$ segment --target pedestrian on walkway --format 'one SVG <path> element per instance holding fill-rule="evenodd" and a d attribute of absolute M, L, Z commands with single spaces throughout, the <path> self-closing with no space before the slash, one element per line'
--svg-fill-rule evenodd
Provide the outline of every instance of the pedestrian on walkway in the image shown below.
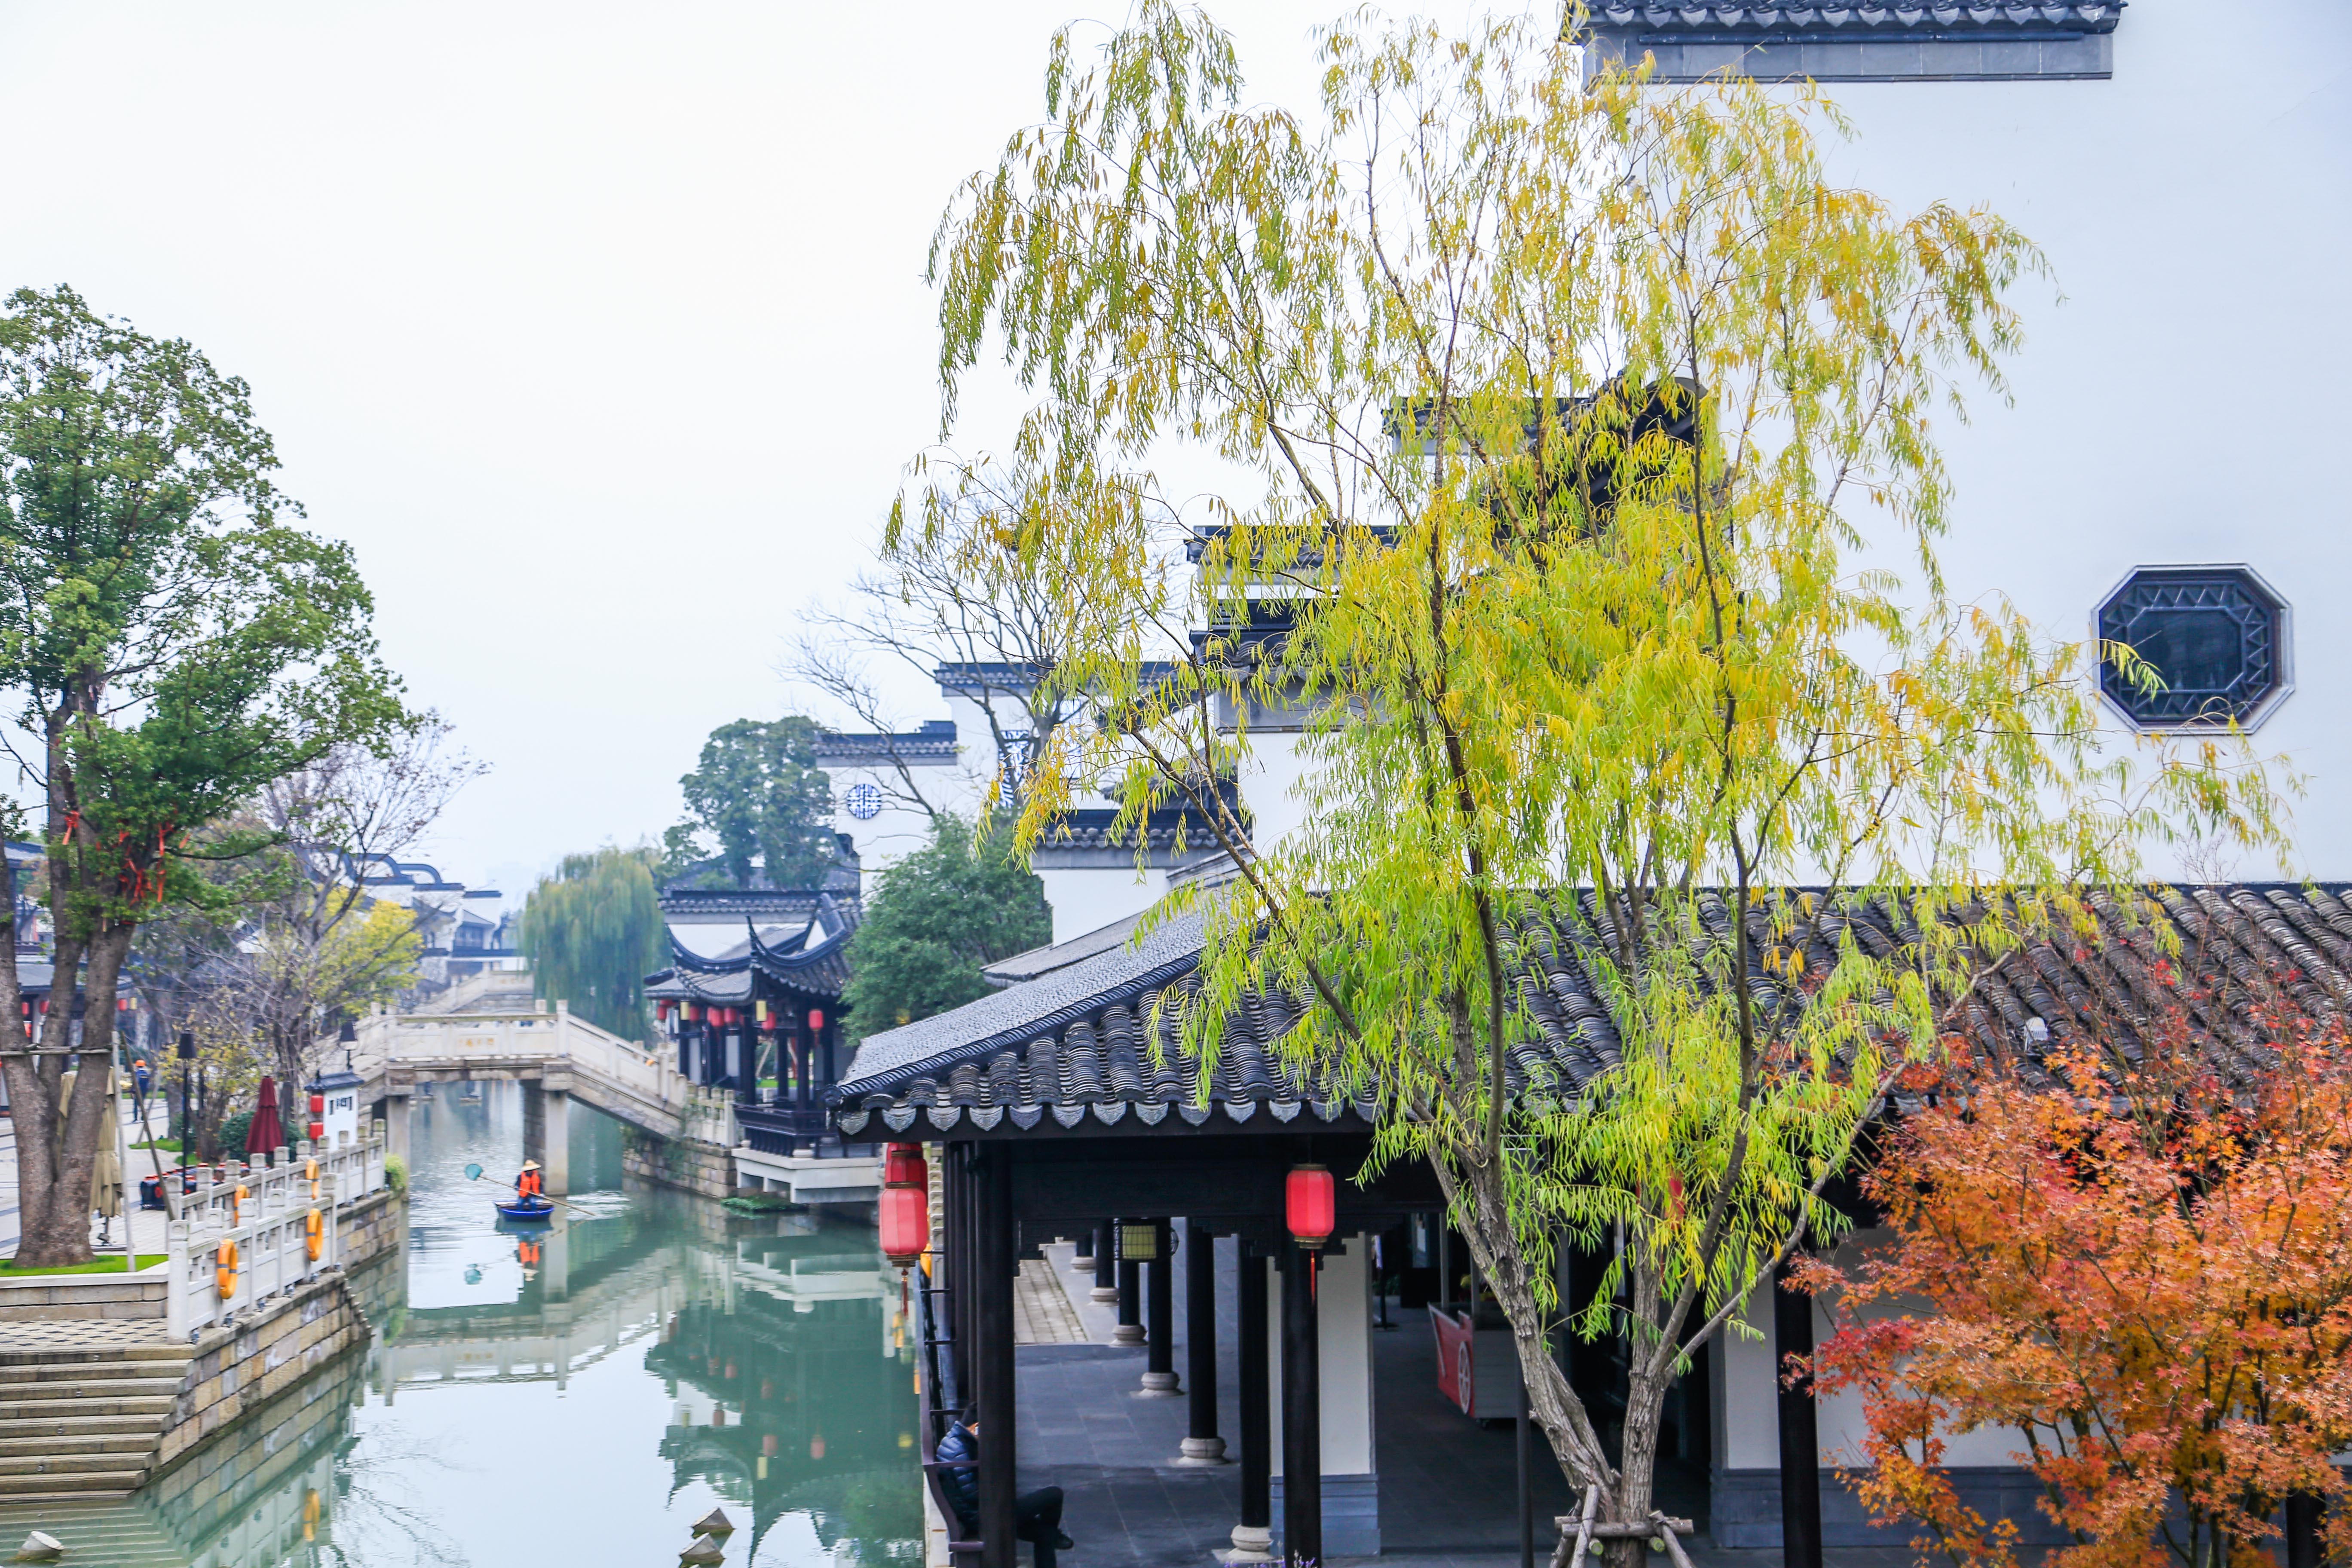
<path fill-rule="evenodd" d="M 935 1459 L 947 1468 L 940 1472 L 940 1482 L 968 1541 L 979 1538 L 977 1471 L 980 1422 L 977 1405 L 951 1424 L 935 1449 Z M 1059 1487 L 1045 1487 L 1016 1498 L 1014 1505 L 1015 1539 L 1032 1542 L 1035 1568 L 1055 1568 L 1057 1550 L 1071 1550 L 1076 1542 L 1060 1530 L 1065 1494 Z"/>

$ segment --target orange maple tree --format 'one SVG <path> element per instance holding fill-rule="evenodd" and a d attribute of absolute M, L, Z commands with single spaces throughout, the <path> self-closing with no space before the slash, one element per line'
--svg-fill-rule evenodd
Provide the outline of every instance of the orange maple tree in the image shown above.
<path fill-rule="evenodd" d="M 1868 1423 L 1852 1484 L 1882 1522 L 1912 1521 L 1922 1553 L 2011 1568 L 2020 1552 L 2016 1521 L 1986 1520 L 1959 1499 L 1944 1467 L 1948 1438 L 1976 1429 L 2008 1430 L 2044 1490 L 2040 1506 L 2072 1539 L 2048 1559 L 2053 1568 L 2218 1568 L 2263 1563 L 2288 1500 L 2307 1511 L 2345 1489 L 2331 1456 L 2352 1441 L 2352 1037 L 2276 1006 L 2228 1009 L 2205 994 L 2137 1027 L 2084 1029 L 2041 1060 L 1947 1069 L 1927 1110 L 1907 1119 L 1864 1184 L 1895 1237 L 1843 1268 L 1815 1262 L 1801 1276 L 1804 1288 L 1834 1295 L 1841 1326 L 1812 1360 L 1821 1391 L 1860 1390 Z"/>

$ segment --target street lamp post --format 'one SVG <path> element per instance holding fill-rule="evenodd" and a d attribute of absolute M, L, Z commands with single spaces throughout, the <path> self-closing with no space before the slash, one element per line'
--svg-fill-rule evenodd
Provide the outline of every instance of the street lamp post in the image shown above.
<path fill-rule="evenodd" d="M 176 1051 L 182 1067 L 183 1087 L 181 1104 L 182 1116 L 181 1141 L 182 1164 L 185 1164 L 193 1143 L 194 1102 L 191 1097 L 192 1064 L 197 1055 L 192 1031 L 183 1030 Z"/>

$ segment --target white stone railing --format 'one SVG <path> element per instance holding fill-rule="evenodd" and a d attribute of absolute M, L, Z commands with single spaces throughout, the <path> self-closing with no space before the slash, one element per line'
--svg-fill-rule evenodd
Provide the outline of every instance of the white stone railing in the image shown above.
<path fill-rule="evenodd" d="M 168 1213 L 166 1252 L 168 1331 L 175 1339 L 225 1320 L 241 1309 L 303 1283 L 341 1261 L 341 1208 L 386 1186 L 383 1123 L 372 1122 L 361 1138 L 331 1147 L 308 1141 L 278 1152 L 271 1164 L 228 1163 L 164 1175 L 162 1189 Z M 320 1249 L 315 1259 L 309 1251 L 310 1215 L 320 1215 Z M 225 1297 L 219 1289 L 222 1269 L 231 1272 L 234 1289 Z"/>
<path fill-rule="evenodd" d="M 571 1015 L 567 1003 L 558 1002 L 552 1012 L 530 1014 L 494 1013 L 433 1015 L 373 1014 L 358 1022 L 352 1058 L 356 1071 L 372 1080 L 406 1066 L 419 1070 L 446 1070 L 478 1064 L 486 1070 L 528 1062 L 545 1073 L 567 1073 L 577 1081 L 572 1087 L 616 1115 L 668 1135 L 689 1117 L 709 1125 L 709 1113 L 689 1106 L 695 1086 L 668 1061 L 667 1052 L 638 1046 Z"/>

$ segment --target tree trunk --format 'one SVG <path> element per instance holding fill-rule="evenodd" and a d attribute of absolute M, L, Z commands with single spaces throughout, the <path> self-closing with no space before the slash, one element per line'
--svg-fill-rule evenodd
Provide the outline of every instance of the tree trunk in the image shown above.
<path fill-rule="evenodd" d="M 57 944 L 49 1005 L 40 1040 L 42 1058 L 34 1073 L 40 1090 L 16 1104 L 14 1118 L 18 1138 L 21 1236 L 16 1258 L 22 1267 L 56 1267 L 88 1262 L 91 1258 L 91 1193 L 111 1061 L 112 986 L 129 935 L 107 931 L 88 949 L 93 961 L 110 948 L 115 952 L 101 1016 L 97 996 L 91 996 L 79 1044 L 73 1040 L 73 1005 L 84 945 L 61 931 Z M 58 1099 L 65 1058 L 71 1053 L 78 1071 L 59 1136 Z"/>
<path fill-rule="evenodd" d="M 1601 1522 L 1616 1523 L 1647 1517 L 1648 1471 L 1645 1466 L 1639 1497 L 1629 1500 L 1588 1414 L 1550 1352 L 1544 1321 L 1512 1225 L 1500 1171 L 1489 1163 L 1466 1162 L 1458 1173 L 1433 1154 L 1430 1162 L 1451 1206 L 1465 1209 L 1464 1235 L 1482 1276 L 1511 1325 L 1530 1416 L 1541 1427 L 1559 1464 L 1578 1491 L 1598 1485 L 1602 1493 Z M 1626 1514 L 1628 1501 L 1638 1501 L 1640 1513 Z M 1458 1200 L 1466 1192 L 1466 1209 Z"/>

